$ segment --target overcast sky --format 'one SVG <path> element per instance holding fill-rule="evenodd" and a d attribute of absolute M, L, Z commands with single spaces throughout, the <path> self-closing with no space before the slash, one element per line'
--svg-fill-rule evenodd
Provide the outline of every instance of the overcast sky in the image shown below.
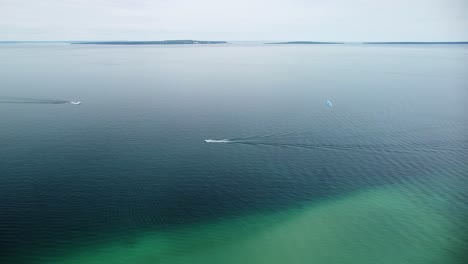
<path fill-rule="evenodd" d="M 176 39 L 221 40 L 305 40 L 328 41 L 445 41 L 468 40 L 468 0 L 0 0 L 0 40 L 153 40 Z"/>

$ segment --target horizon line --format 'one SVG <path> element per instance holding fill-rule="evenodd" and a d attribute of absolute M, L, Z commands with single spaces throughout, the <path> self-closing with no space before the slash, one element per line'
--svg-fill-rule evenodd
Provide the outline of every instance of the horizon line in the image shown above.
<path fill-rule="evenodd" d="M 434 43 L 438 42 L 440 43 L 463 42 L 468 42 L 468 40 L 453 40 L 449 41 L 443 40 L 425 41 L 405 40 L 400 40 L 378 41 L 339 41 L 305 40 L 218 40 L 221 41 L 244 42 L 305 42 L 328 43 Z M 179 39 L 147 40 L 142 40 L 134 39 L 130 40 L 128 39 L 96 40 L 0 40 L 0 42 L 120 42 L 118 41 L 127 42 L 145 42 L 158 41 L 189 40 L 204 41 L 201 39 L 192 39 L 183 38 Z M 209 41 L 214 41 L 210 39 Z"/>

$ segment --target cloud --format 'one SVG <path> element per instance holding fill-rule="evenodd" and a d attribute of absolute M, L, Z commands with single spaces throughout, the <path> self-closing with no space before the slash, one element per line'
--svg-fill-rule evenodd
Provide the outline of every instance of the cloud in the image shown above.
<path fill-rule="evenodd" d="M 468 40 L 468 4 L 463 0 L 384 0 L 380 1 L 362 0 L 310 0 L 239 0 L 233 1 L 211 0 L 63 0 L 43 0 L 39 1 L 21 0 L 0 0 L 0 40 L 41 40 L 80 39 L 84 40 L 135 39 L 150 39 L 154 40 L 179 38 L 241 40 L 341 40 L 345 41 L 414 40 L 428 41 L 441 40 Z"/>

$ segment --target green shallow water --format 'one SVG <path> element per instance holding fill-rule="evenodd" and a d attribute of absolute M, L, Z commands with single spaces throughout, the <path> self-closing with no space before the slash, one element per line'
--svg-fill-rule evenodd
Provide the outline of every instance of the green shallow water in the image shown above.
<path fill-rule="evenodd" d="M 195 226 L 172 232 L 150 233 L 142 233 L 130 242 L 110 242 L 87 248 L 80 248 L 51 260 L 44 260 L 44 263 L 85 264 L 112 263 L 116 264 L 133 263 L 137 264 L 158 263 L 178 264 L 184 263 L 366 263 L 463 263 L 460 254 L 456 249 L 466 247 L 465 235 L 449 216 L 442 214 L 450 204 L 450 201 L 406 187 L 391 186 L 386 188 L 362 191 L 324 202 L 306 205 L 279 213 L 253 215 L 215 223 Z"/>

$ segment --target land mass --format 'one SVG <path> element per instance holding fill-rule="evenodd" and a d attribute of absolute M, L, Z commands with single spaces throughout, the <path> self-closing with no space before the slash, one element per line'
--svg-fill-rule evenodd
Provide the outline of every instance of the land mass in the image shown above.
<path fill-rule="evenodd" d="M 361 44 L 392 44 L 405 45 L 418 44 L 416 45 L 427 44 L 464 44 L 468 44 L 468 41 L 458 41 L 456 42 L 364 42 Z"/>
<path fill-rule="evenodd" d="M 344 42 L 326 42 L 308 41 L 291 41 L 287 42 L 281 42 L 265 43 L 266 44 L 344 44 Z"/>
<path fill-rule="evenodd" d="M 468 44 L 468 41 L 445 42 L 328 42 L 308 41 L 290 41 L 286 42 L 282 42 L 264 43 L 267 44 L 313 44 L 311 45 L 320 44 L 375 44 L 379 45 L 383 44 L 390 45 L 439 45 L 444 44 L 442 45 L 449 44 Z"/>
<path fill-rule="evenodd" d="M 224 41 L 210 41 L 188 40 L 164 40 L 162 41 L 89 41 L 71 42 L 71 44 L 87 44 L 108 45 L 167 45 L 188 44 L 225 44 L 228 42 Z"/>
<path fill-rule="evenodd" d="M 211 41 L 189 40 L 173 40 L 151 41 L 126 41 L 120 40 L 118 41 L 0 41 L 0 44 L 19 44 L 23 43 L 30 44 L 53 43 L 76 44 L 84 44 L 107 45 L 162 45 L 207 44 L 227 44 L 227 41 Z M 312 41 L 287 41 L 285 42 L 275 42 L 263 43 L 266 44 L 288 44 L 292 45 L 299 44 L 311 45 L 332 44 L 339 44 L 343 45 L 347 44 L 354 45 L 464 45 L 468 44 L 468 41 L 441 41 L 431 42 L 409 41 L 400 41 L 378 42 L 348 42 Z"/>

